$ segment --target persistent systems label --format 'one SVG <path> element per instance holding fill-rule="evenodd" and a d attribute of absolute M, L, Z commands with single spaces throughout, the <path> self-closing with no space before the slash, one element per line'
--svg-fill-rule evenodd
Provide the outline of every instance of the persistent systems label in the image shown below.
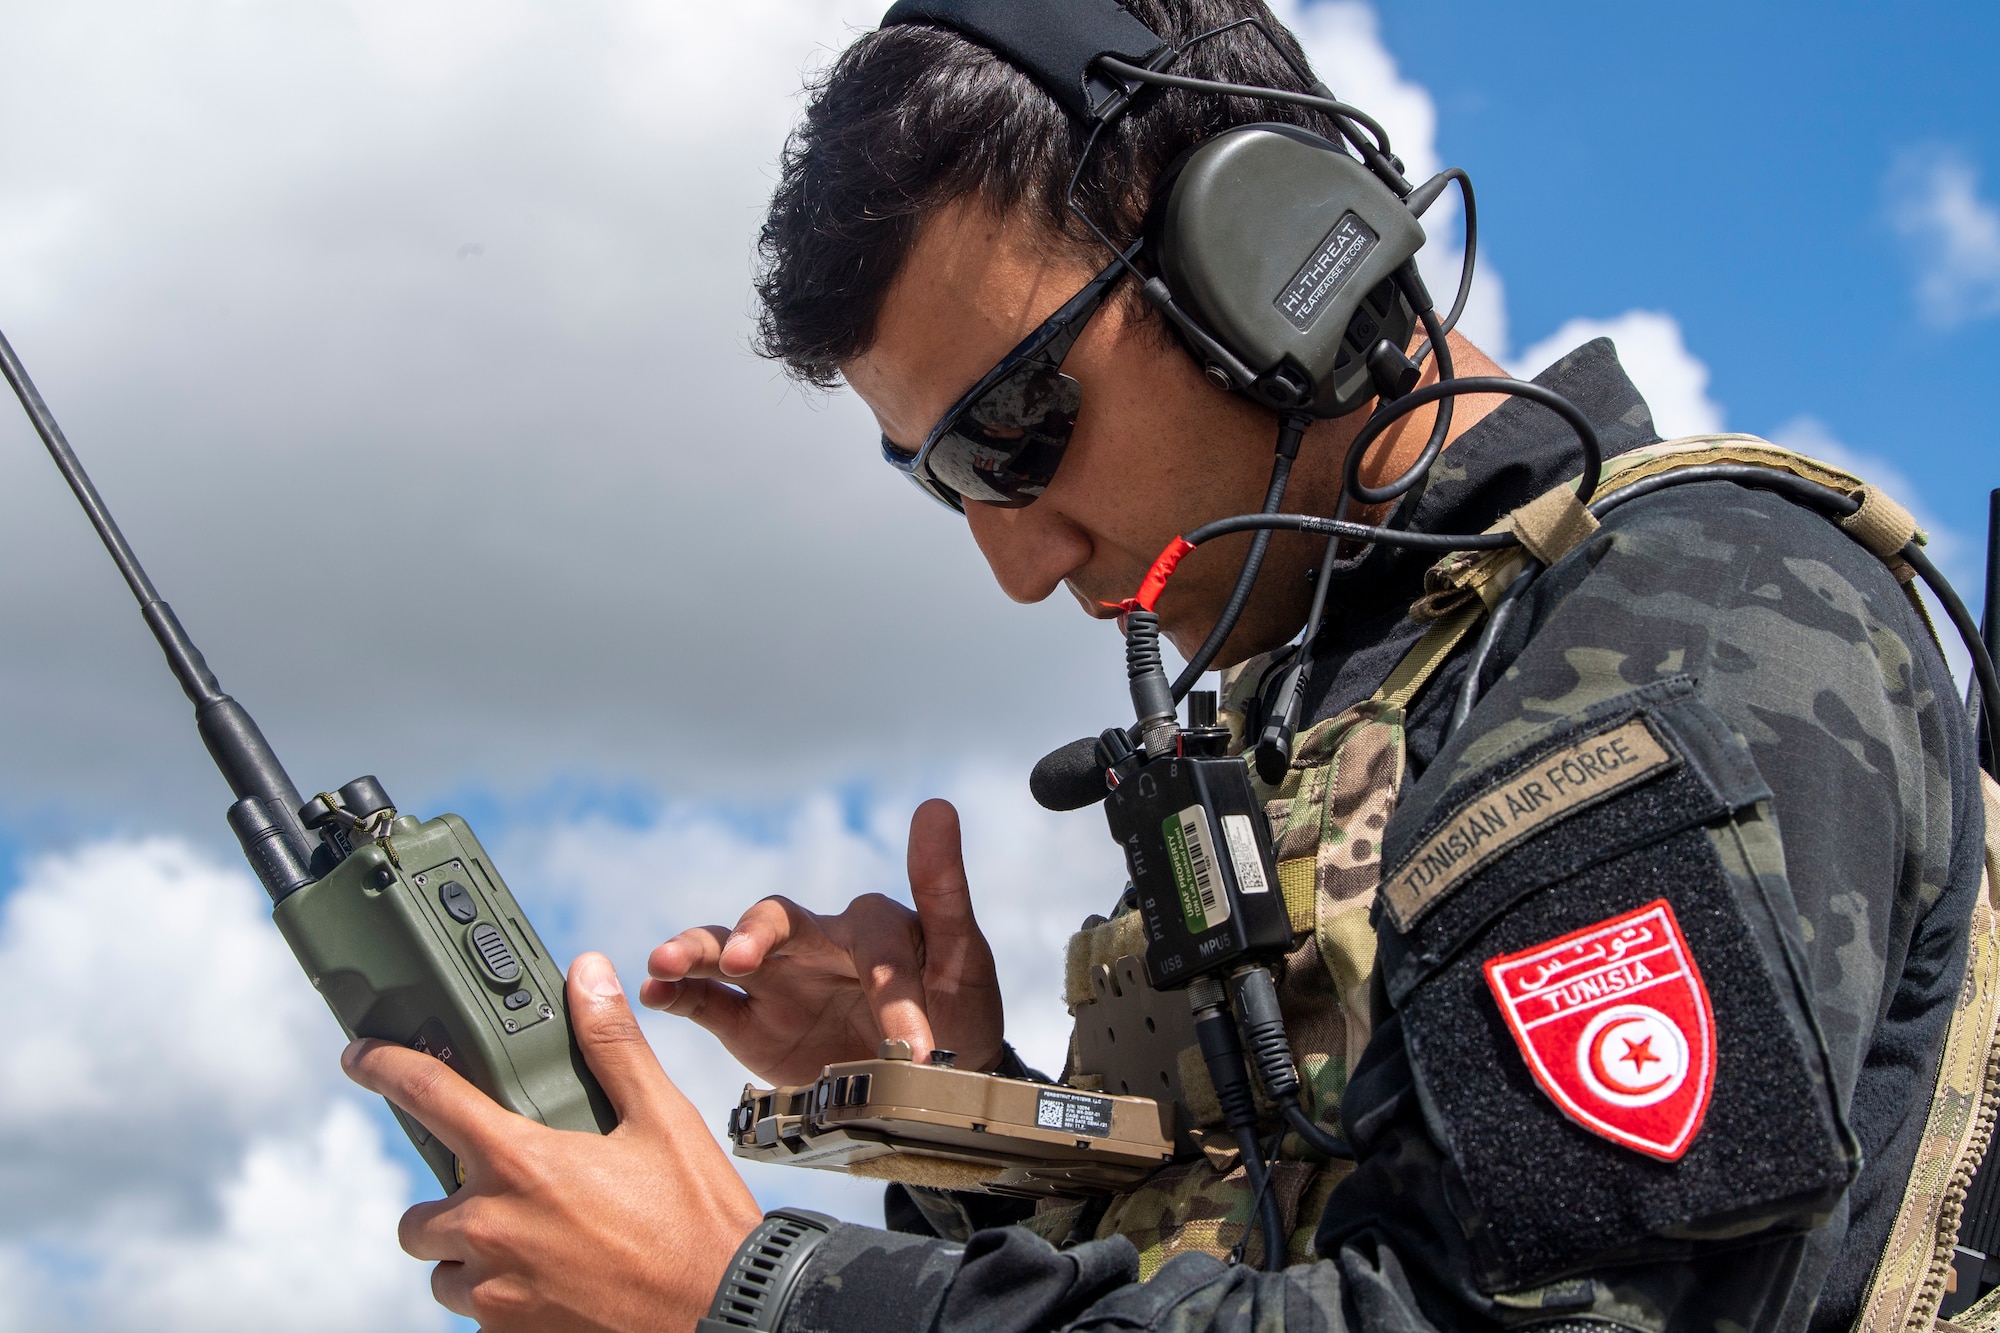
<path fill-rule="evenodd" d="M 1384 880 L 1383 899 L 1399 929 L 1406 930 L 1426 911 L 1471 874 L 1536 831 L 1629 787 L 1678 762 L 1642 719 L 1633 718 L 1545 756 L 1462 804 Z"/>
<path fill-rule="evenodd" d="M 1103 1138 L 1111 1134 L 1113 1105 L 1111 1098 L 1084 1093 L 1044 1087 L 1037 1094 L 1036 1123 L 1039 1128 L 1056 1130 L 1072 1136 Z"/>
<path fill-rule="evenodd" d="M 1276 308 L 1302 333 L 1308 330 L 1334 296 L 1350 281 L 1364 259 L 1380 238 L 1356 213 L 1350 211 L 1341 217 L 1287 287 L 1275 299 Z"/>
<path fill-rule="evenodd" d="M 1188 932 L 1195 936 L 1229 919 L 1229 900 L 1218 879 L 1213 843 L 1205 811 L 1198 803 L 1162 820 L 1162 829 Z"/>

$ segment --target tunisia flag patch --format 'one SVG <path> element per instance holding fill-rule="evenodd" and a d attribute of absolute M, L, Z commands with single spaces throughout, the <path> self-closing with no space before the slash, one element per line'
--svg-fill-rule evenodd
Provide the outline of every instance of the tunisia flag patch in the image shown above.
<path fill-rule="evenodd" d="M 1487 960 L 1483 970 L 1506 1022 L 1538 1085 L 1573 1122 L 1618 1144 L 1663 1161 L 1677 1161 L 1685 1152 L 1702 1124 L 1713 1091 L 1716 1039 L 1712 1007 L 1700 974 L 1668 902 L 1664 899 L 1520 952 Z"/>

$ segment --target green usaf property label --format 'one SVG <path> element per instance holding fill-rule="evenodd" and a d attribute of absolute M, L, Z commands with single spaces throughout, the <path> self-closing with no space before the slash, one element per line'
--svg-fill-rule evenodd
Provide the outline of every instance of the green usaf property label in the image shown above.
<path fill-rule="evenodd" d="M 1661 743 L 1643 719 L 1634 718 L 1556 750 L 1484 790 L 1460 806 L 1383 881 L 1382 898 L 1400 930 L 1407 928 L 1475 871 L 1538 830 L 1629 787 L 1676 763 L 1678 758 Z"/>
<path fill-rule="evenodd" d="M 1199 934 L 1227 920 L 1229 916 L 1229 901 L 1218 882 L 1213 840 L 1204 808 L 1197 803 L 1162 821 L 1162 829 L 1189 934 Z"/>

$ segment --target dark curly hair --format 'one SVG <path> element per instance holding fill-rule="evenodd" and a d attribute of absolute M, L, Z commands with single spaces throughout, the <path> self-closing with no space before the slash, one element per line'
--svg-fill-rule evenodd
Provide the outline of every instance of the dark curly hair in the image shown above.
<path fill-rule="evenodd" d="M 943 28 L 907 25 L 877 30 L 854 42 L 810 87 L 806 112 L 783 151 L 779 181 L 759 237 L 756 289 L 761 305 L 754 348 L 804 382 L 831 388 L 841 366 L 871 346 L 882 300 L 928 216 L 942 206 L 976 195 L 997 212 L 1030 211 L 1055 247 L 1093 255 L 1102 250 L 1065 207 L 1065 193 L 1087 134 L 1031 77 L 985 48 Z M 1292 122 L 1333 139 L 1338 133 L 1321 113 L 1257 100 L 1169 90 L 1146 97 L 1093 152 L 1077 195 L 1098 225 L 1125 243 L 1138 237 L 1154 181 L 1183 151 L 1232 126 L 1263 121 Z M 1179 75 L 1297 89 L 1298 75 L 1256 29 L 1245 25 L 1190 48 L 1174 67 Z M 1128 11 L 1172 44 L 1247 16 L 1261 17 L 1303 64 L 1303 52 L 1260 0 L 1127 0 Z"/>

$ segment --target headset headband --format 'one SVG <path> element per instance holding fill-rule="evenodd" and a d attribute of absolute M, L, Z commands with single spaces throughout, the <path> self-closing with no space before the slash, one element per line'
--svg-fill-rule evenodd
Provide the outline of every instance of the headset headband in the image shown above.
<path fill-rule="evenodd" d="M 1113 0 L 897 0 L 882 19 L 882 27 L 919 23 L 946 27 L 1000 55 L 1037 80 L 1072 116 L 1090 125 L 1123 108 L 1129 90 L 1091 68 L 1104 55 L 1145 66 L 1168 44 Z"/>

